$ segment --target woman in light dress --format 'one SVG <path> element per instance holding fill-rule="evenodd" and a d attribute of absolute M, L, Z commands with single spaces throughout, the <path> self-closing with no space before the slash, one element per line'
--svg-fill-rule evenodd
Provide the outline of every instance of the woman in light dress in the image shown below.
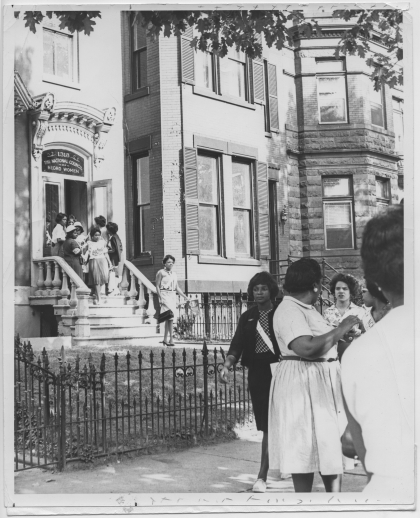
<path fill-rule="evenodd" d="M 320 472 L 327 492 L 340 491 L 343 468 L 341 437 L 347 425 L 341 393 L 340 365 L 337 358 L 337 342 L 344 339 L 351 341 L 354 335 L 350 330 L 361 321 L 355 315 L 348 316 L 336 327 L 332 327 L 314 307 L 322 288 L 321 282 L 322 274 L 318 262 L 313 259 L 305 258 L 290 264 L 286 274 L 284 288 L 288 293 L 275 312 L 273 326 L 282 357 L 274 372 L 270 392 L 269 424 L 268 431 L 270 467 L 292 475 L 295 492 L 311 492 L 315 472 Z"/>
<path fill-rule="evenodd" d="M 414 435 L 415 395 L 414 321 L 415 317 L 413 299 L 404 306 L 404 215 L 402 206 L 398 206 L 369 220 L 365 227 L 362 240 L 361 254 L 366 282 L 375 284 L 393 308 L 378 322 L 347 349 L 342 358 L 343 391 L 350 430 L 358 456 L 362 462 L 368 477 L 368 483 L 363 492 L 371 502 L 413 505 L 415 493 L 415 458 Z"/>
<path fill-rule="evenodd" d="M 93 227 L 90 232 L 90 236 L 91 240 L 88 243 L 87 251 L 84 257 L 85 261 L 89 260 L 88 285 L 93 286 L 96 294 L 96 300 L 97 304 L 101 304 L 101 289 L 104 284 L 108 283 L 109 276 L 109 272 L 112 268 L 112 265 L 108 255 L 107 244 L 101 237 L 101 229 L 98 227 Z"/>
<path fill-rule="evenodd" d="M 51 253 L 52 256 L 58 256 L 62 257 L 63 255 L 62 250 L 62 246 L 66 238 L 67 214 L 63 213 L 58 213 L 55 220 L 57 224 L 56 225 L 53 230 L 51 238 L 51 242 L 52 246 Z"/>
<path fill-rule="evenodd" d="M 87 246 L 88 238 L 84 233 L 83 225 L 79 222 L 75 222 L 74 226 L 75 226 L 78 232 L 78 234 L 76 238 L 76 240 L 79 244 L 81 249 L 82 256 L 87 252 L 88 244 Z M 84 282 L 87 282 L 88 265 L 84 260 L 82 267 L 83 274 L 83 278 Z"/>
<path fill-rule="evenodd" d="M 357 305 L 352 301 L 360 292 L 360 287 L 358 281 L 351 275 L 340 273 L 334 275 L 330 283 L 330 291 L 334 294 L 335 300 L 335 304 L 324 310 L 323 315 L 326 320 L 333 326 L 335 327 L 346 317 L 350 315 L 356 315 L 361 321 L 365 317 L 366 311 L 365 309 Z M 360 336 L 362 329 L 355 329 L 355 336 Z M 340 347 L 339 354 L 340 358 L 343 352 Z"/>
<path fill-rule="evenodd" d="M 163 260 L 164 268 L 158 271 L 156 278 L 156 288 L 159 301 L 161 314 L 169 310 L 171 310 L 175 317 L 177 309 L 176 302 L 176 295 L 177 293 L 187 301 L 189 300 L 179 287 L 176 273 L 172 270 L 176 259 L 171 255 L 166 255 Z M 166 346 L 174 346 L 173 337 L 173 317 L 165 321 L 164 326 L 164 335 L 163 344 Z M 169 342 L 166 340 L 169 335 Z"/>

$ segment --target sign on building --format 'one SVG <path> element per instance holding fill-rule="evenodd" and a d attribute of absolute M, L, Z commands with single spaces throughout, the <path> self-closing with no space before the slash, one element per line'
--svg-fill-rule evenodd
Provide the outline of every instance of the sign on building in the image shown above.
<path fill-rule="evenodd" d="M 67 150 L 53 149 L 49 150 L 43 151 L 42 156 L 42 171 L 47 172 L 77 176 L 84 176 L 84 158 L 76 153 Z"/>

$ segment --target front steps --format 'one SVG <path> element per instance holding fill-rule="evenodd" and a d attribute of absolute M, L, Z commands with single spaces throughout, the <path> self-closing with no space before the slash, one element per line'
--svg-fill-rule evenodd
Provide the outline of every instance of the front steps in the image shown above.
<path fill-rule="evenodd" d="M 152 320 L 153 323 L 143 323 L 148 320 L 147 315 L 143 317 L 139 314 L 141 310 L 138 304 L 126 304 L 132 300 L 119 296 L 115 297 L 109 296 L 100 306 L 93 304 L 93 300 L 89 300 L 90 337 L 75 337 L 77 316 L 65 311 L 62 306 L 54 306 L 55 314 L 60 317 L 59 330 L 60 335 L 71 337 L 72 346 L 104 346 L 147 345 L 147 338 L 163 336 L 163 334 L 157 332 L 156 321 Z"/>

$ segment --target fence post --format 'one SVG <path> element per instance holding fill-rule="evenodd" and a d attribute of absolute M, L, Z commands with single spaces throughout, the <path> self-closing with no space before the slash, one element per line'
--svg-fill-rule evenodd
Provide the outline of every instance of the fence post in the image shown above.
<path fill-rule="evenodd" d="M 58 457 L 58 467 L 60 472 L 66 469 L 66 409 L 65 386 L 65 371 L 64 362 L 62 361 L 59 368 L 59 381 L 58 385 L 60 406 L 59 404 L 60 411 L 58 416 L 59 420 L 59 434 Z M 64 349 L 62 346 L 62 359 Z"/>
<path fill-rule="evenodd" d="M 205 436 L 208 437 L 208 350 L 207 345 L 204 339 L 202 352 L 203 358 L 203 367 L 204 389 L 204 411 L 203 416 L 204 420 Z"/>

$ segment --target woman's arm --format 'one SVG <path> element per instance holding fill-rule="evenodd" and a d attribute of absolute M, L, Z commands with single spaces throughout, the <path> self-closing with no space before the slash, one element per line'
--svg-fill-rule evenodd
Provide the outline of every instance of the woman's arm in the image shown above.
<path fill-rule="evenodd" d="M 221 382 L 226 384 L 228 381 L 228 373 L 230 368 L 236 363 L 237 363 L 236 357 L 232 355 L 227 355 L 222 370 L 220 371 L 219 378 Z"/>
<path fill-rule="evenodd" d="M 299 356 L 303 358 L 311 359 L 315 359 L 320 357 L 327 353 L 330 349 L 350 331 L 353 326 L 359 323 L 359 319 L 355 316 L 348 316 L 340 323 L 338 327 L 325 334 L 314 337 L 306 335 L 296 338 L 289 344 L 289 348 Z"/>
<path fill-rule="evenodd" d="M 183 297 L 184 297 L 184 299 L 188 301 L 189 300 L 188 297 L 182 292 L 183 291 L 179 288 L 178 281 L 175 289 L 177 293 Z"/>

